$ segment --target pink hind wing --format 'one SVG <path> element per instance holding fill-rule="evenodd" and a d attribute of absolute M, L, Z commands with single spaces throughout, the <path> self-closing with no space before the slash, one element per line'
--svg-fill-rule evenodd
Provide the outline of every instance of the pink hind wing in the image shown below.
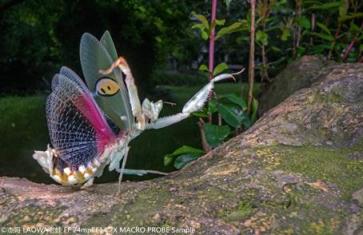
<path fill-rule="evenodd" d="M 80 165 L 85 164 L 94 159 L 99 157 L 103 152 L 108 144 L 115 142 L 116 137 L 109 126 L 103 114 L 93 99 L 92 95 L 79 77 L 74 75 L 67 77 L 62 74 L 56 74 L 52 83 L 52 92 L 47 101 L 47 118 L 49 131 L 52 145 L 59 153 L 61 160 L 59 166 L 61 168 L 67 167 L 76 168 Z"/>

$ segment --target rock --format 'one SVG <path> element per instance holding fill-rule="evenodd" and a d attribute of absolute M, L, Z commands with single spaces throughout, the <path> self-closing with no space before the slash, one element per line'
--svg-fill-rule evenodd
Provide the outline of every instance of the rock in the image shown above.
<path fill-rule="evenodd" d="M 353 200 L 357 200 L 357 201 L 362 208 L 363 206 L 363 188 L 361 188 L 361 189 L 353 193 L 352 196 Z"/>
<path fill-rule="evenodd" d="M 314 56 L 303 56 L 296 61 L 290 64 L 277 76 L 273 80 L 272 84 L 270 84 L 266 90 L 262 92 L 262 96 L 260 98 L 260 102 L 259 113 L 261 114 L 267 111 L 280 103 L 285 99 L 291 95 L 296 91 L 303 88 L 310 87 L 312 83 L 318 79 L 320 74 L 324 73 L 328 65 L 333 65 L 334 63 L 330 61 L 324 61 L 322 58 Z"/>
<path fill-rule="evenodd" d="M 80 233 L 85 230 L 97 233 L 109 234 L 113 232 L 121 232 L 125 229 L 145 229 L 146 234 L 155 234 L 162 229 L 166 233 L 178 232 L 183 233 L 190 232 L 199 234 L 359 234 L 363 232 L 363 213 L 359 193 L 363 185 L 363 160 L 357 155 L 363 151 L 363 64 L 340 64 L 314 79 L 312 86 L 297 91 L 283 102 L 264 114 L 252 128 L 222 145 L 181 170 L 162 178 L 140 182 L 123 182 L 121 194 L 117 195 L 117 183 L 97 184 L 85 190 L 76 190 L 56 185 L 36 184 L 25 179 L 0 177 L 0 227 L 18 229 L 23 232 L 30 228 L 42 228 L 46 227 L 64 229 L 72 233 Z M 100 231 L 91 229 L 104 229 Z"/>

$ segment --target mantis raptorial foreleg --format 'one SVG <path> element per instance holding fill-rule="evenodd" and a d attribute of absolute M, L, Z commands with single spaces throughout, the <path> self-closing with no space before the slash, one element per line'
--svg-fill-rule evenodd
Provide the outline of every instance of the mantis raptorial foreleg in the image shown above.
<path fill-rule="evenodd" d="M 208 97 L 210 93 L 214 87 L 214 83 L 220 81 L 231 78 L 234 79 L 234 78 L 233 74 L 221 74 L 213 79 L 193 96 L 184 106 L 181 113 L 165 117 L 160 118 L 151 123 L 146 126 L 147 129 L 157 129 L 165 127 L 181 121 L 185 119 L 191 115 L 191 113 L 198 111 L 202 108 L 208 99 Z"/>

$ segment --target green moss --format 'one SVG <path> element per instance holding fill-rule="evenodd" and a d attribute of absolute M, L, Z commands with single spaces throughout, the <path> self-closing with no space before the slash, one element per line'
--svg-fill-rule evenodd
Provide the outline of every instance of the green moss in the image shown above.
<path fill-rule="evenodd" d="M 121 203 L 118 205 L 114 206 L 110 212 L 106 214 L 98 214 L 93 216 L 82 225 L 83 227 L 99 226 L 103 227 L 109 225 L 115 227 L 124 227 L 147 226 L 155 226 L 165 224 L 166 222 L 161 220 L 159 221 L 154 221 L 153 217 L 159 212 L 163 205 L 165 205 L 170 196 L 169 192 L 159 187 L 157 187 L 138 192 L 130 192 L 129 196 L 135 198 L 131 201 L 127 202 L 127 204 Z M 134 194 L 136 196 L 130 196 Z"/>
<path fill-rule="evenodd" d="M 335 92 L 331 92 L 326 94 L 315 93 L 314 97 L 314 101 L 320 103 L 322 102 L 331 104 L 332 103 L 339 103 L 344 101 L 344 97 L 342 97 L 339 93 Z"/>
<path fill-rule="evenodd" d="M 317 221 L 319 222 L 314 222 L 309 225 L 309 229 L 308 232 L 312 234 L 321 235 L 329 235 L 334 233 L 333 228 L 329 225 L 325 223 L 321 220 Z"/>
<path fill-rule="evenodd" d="M 252 206 L 249 202 L 243 201 L 241 201 L 237 207 L 230 211 L 222 213 L 220 215 L 223 219 L 229 222 L 232 221 L 240 221 L 246 218 L 252 214 L 254 210 Z"/>
<path fill-rule="evenodd" d="M 274 147 L 282 154 L 283 158 L 278 167 L 281 169 L 297 173 L 301 173 L 317 180 L 324 180 L 336 184 L 342 192 L 345 199 L 350 199 L 352 193 L 362 187 L 363 183 L 363 160 L 351 160 L 348 155 L 356 151 L 362 151 L 363 149 L 360 144 L 351 148 L 344 148 L 338 149 L 331 147 L 317 147 L 313 146 L 291 147 L 284 146 Z"/>

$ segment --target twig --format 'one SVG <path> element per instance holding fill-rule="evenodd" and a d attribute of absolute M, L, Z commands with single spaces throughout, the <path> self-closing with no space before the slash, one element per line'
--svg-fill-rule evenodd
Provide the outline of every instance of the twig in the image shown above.
<path fill-rule="evenodd" d="M 209 72 L 209 80 L 212 80 L 213 78 L 214 64 L 214 60 L 215 40 L 215 25 L 214 23 L 216 19 L 217 0 L 212 0 L 211 13 L 211 17 L 209 41 L 209 62 L 208 66 Z M 208 118 L 209 123 L 213 122 L 212 121 L 212 115 L 210 114 L 209 113 Z M 212 95 L 210 94 L 209 93 L 208 101 L 211 99 Z"/>
<path fill-rule="evenodd" d="M 206 138 L 204 130 L 204 125 L 205 123 L 203 119 L 201 118 L 200 117 L 198 124 L 201 136 L 202 146 L 205 153 L 209 152 L 211 149 L 211 148 L 208 143 L 206 139 Z"/>
<path fill-rule="evenodd" d="M 252 0 L 250 1 L 251 9 L 251 17 L 250 36 L 250 42 L 249 61 L 248 81 L 249 85 L 248 96 L 248 107 L 247 112 L 249 113 L 251 112 L 253 97 L 254 74 L 255 64 L 254 60 L 255 46 L 255 14 L 256 0 Z"/>
<path fill-rule="evenodd" d="M 163 101 L 164 104 L 167 104 L 171 106 L 176 106 L 176 103 L 173 102 Z"/>
<path fill-rule="evenodd" d="M 358 40 L 357 36 L 359 35 L 356 35 L 346 49 L 342 57 L 343 62 L 347 62 L 346 61 L 349 55 L 355 44 L 355 42 L 356 44 Z M 363 28 L 363 22 L 360 27 L 361 31 Z"/>

